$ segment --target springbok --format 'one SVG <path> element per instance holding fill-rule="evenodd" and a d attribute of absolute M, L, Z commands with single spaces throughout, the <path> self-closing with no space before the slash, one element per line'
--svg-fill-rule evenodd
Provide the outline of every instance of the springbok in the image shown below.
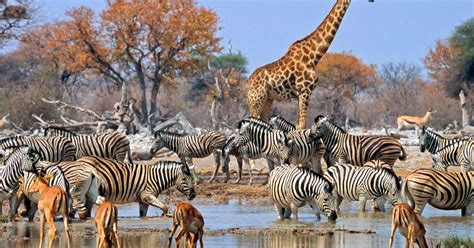
<path fill-rule="evenodd" d="M 40 242 L 39 247 L 42 248 L 44 232 L 45 219 L 49 226 L 49 248 L 53 247 L 53 243 L 56 233 L 56 229 L 54 223 L 54 218 L 60 213 L 63 217 L 64 226 L 67 239 L 68 248 L 70 247 L 70 238 L 68 224 L 68 220 L 69 214 L 67 194 L 63 189 L 58 186 L 48 186 L 48 181 L 55 176 L 50 173 L 43 177 L 37 176 L 29 190 L 31 193 L 39 191 L 40 197 L 39 195 L 38 207 L 40 214 Z"/>
<path fill-rule="evenodd" d="M 428 248 L 427 242 L 425 238 L 425 234 L 426 232 L 423 224 L 418 218 L 414 211 L 409 205 L 405 203 L 401 203 L 394 207 L 392 214 L 392 220 L 390 237 L 389 242 L 389 247 L 391 248 L 392 246 L 395 230 L 396 232 L 397 227 L 400 228 L 400 233 L 406 237 L 406 247 L 413 247 L 415 241 L 420 248 Z"/>
<path fill-rule="evenodd" d="M 121 247 L 117 231 L 118 213 L 117 207 L 110 202 L 106 201 L 102 202 L 96 212 L 95 221 L 98 232 L 98 236 L 97 247 L 98 248 L 103 246 L 105 241 L 106 248 L 108 244 L 112 245 L 114 242 L 116 245 L 116 247 L 120 248 Z"/>
<path fill-rule="evenodd" d="M 423 117 L 415 116 L 402 115 L 397 118 L 397 126 L 398 124 L 397 132 L 400 132 L 403 127 L 413 127 L 415 128 L 417 133 L 418 133 L 418 128 L 425 125 L 429 120 L 431 114 L 436 113 L 436 110 L 429 109 L 425 114 Z"/>
<path fill-rule="evenodd" d="M 199 239 L 200 243 L 200 247 L 203 248 L 203 232 L 204 220 L 202 214 L 194 207 L 191 204 L 182 202 L 178 204 L 175 209 L 173 215 L 173 228 L 171 233 L 169 237 L 169 247 L 171 247 L 172 238 L 178 226 L 181 226 L 181 229 L 176 238 L 176 247 L 179 248 L 179 241 L 183 235 L 186 235 L 186 240 L 185 244 L 188 244 L 189 247 L 195 248 Z"/>

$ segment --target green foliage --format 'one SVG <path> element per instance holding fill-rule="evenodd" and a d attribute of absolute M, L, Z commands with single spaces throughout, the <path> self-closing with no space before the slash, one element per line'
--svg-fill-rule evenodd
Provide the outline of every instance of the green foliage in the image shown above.
<path fill-rule="evenodd" d="M 460 70 L 460 80 L 470 81 L 471 84 L 474 79 L 474 18 L 471 18 L 456 28 L 449 40 L 453 48 L 457 51 L 457 55 L 455 58 Z"/>
<path fill-rule="evenodd" d="M 471 240 L 469 237 L 465 238 L 460 238 L 457 236 L 451 236 L 442 240 L 442 247 L 449 248 L 458 248 L 462 247 L 467 248 L 474 248 L 474 240 Z"/>
<path fill-rule="evenodd" d="M 244 56 L 239 52 L 237 53 L 229 53 L 223 54 L 216 56 L 214 56 L 210 63 L 211 67 L 213 68 L 220 69 L 224 69 L 233 68 L 238 70 L 245 74 L 246 70 L 246 67 L 248 63 L 247 58 Z"/>

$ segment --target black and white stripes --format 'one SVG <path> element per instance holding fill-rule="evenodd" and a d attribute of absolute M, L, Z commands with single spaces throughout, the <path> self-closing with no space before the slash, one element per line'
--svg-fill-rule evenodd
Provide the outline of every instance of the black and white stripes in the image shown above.
<path fill-rule="evenodd" d="M 26 146 L 30 147 L 39 153 L 41 157 L 41 160 L 51 161 L 52 162 L 67 161 L 71 161 L 76 159 L 76 148 L 73 143 L 66 138 L 62 137 L 32 137 L 15 136 L 6 138 L 0 140 L 0 149 L 7 149 L 22 146 Z"/>

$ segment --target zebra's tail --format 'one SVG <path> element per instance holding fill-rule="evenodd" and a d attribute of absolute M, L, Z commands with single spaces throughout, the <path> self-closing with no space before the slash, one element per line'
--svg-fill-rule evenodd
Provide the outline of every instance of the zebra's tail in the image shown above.
<path fill-rule="evenodd" d="M 408 189 L 408 185 L 407 187 L 408 182 L 408 178 L 405 178 L 402 185 L 402 190 L 401 190 L 403 202 L 407 203 L 409 205 L 413 208 L 414 206 L 414 201 L 412 196 Z"/>
<path fill-rule="evenodd" d="M 399 158 L 399 160 L 403 161 L 406 160 L 407 156 L 406 152 L 402 145 L 400 145 L 401 151 Z"/>

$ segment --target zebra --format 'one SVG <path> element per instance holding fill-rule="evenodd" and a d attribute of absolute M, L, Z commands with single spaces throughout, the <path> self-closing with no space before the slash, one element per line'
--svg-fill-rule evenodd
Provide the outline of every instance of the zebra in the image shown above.
<path fill-rule="evenodd" d="M 13 199 L 11 199 L 12 203 L 12 206 L 15 211 L 18 207 L 22 200 L 25 200 L 25 207 L 27 210 L 28 218 L 30 222 L 33 222 L 35 214 L 37 209 L 37 205 L 39 198 L 39 192 L 31 193 L 30 188 L 34 182 L 34 181 L 37 176 L 37 174 L 25 171 L 24 170 L 22 178 L 21 177 L 19 181 L 18 188 Z M 69 193 L 69 184 L 65 176 L 61 170 L 56 164 L 52 163 L 52 164 L 42 169 L 39 164 L 38 167 L 41 169 L 41 173 L 46 174 L 51 174 L 55 176 L 48 181 L 49 186 L 54 185 L 58 186 L 64 190 L 64 191 Z M 38 162 L 41 163 L 41 161 Z"/>
<path fill-rule="evenodd" d="M 192 160 L 194 158 L 201 158 L 209 156 L 212 152 L 214 156 L 216 166 L 221 163 L 220 158 L 222 153 L 222 149 L 226 143 L 227 139 L 223 133 L 214 131 L 207 132 L 199 135 L 189 135 L 183 136 L 179 134 L 163 131 L 156 131 L 154 135 L 155 139 L 149 153 L 154 154 L 165 147 L 177 154 L 181 161 L 183 163 L 187 164 L 192 170 L 193 177 L 197 180 L 195 173 L 195 167 Z"/>
<path fill-rule="evenodd" d="M 328 154 L 324 145 L 320 139 L 312 139 L 311 143 L 309 137 L 310 133 L 310 129 L 298 130 L 296 129 L 295 125 L 278 115 L 273 115 L 270 119 L 270 123 L 273 128 L 285 132 L 289 138 L 288 142 L 285 140 L 280 140 L 280 153 L 284 160 L 287 159 L 292 161 L 287 161 L 287 163 L 298 164 L 305 162 L 311 159 L 310 167 L 317 173 L 322 173 L 320 160 L 322 156 L 328 166 L 330 163 Z"/>
<path fill-rule="evenodd" d="M 295 125 L 278 115 L 273 115 L 270 119 L 269 124 L 275 129 L 280 130 L 286 133 L 296 130 L 296 129 Z"/>
<path fill-rule="evenodd" d="M 471 216 L 474 212 L 474 175 L 472 171 L 466 172 L 450 172 L 438 171 L 426 168 L 420 168 L 411 172 L 407 175 L 402 187 L 402 195 L 407 203 L 414 209 L 415 213 L 421 215 L 427 203 L 438 209 L 450 210 L 461 209 L 462 216 Z"/>
<path fill-rule="evenodd" d="M 65 129 L 53 127 L 49 127 L 45 129 L 44 134 L 47 137 L 54 137 L 59 136 L 67 138 L 76 146 L 76 159 L 85 156 L 96 156 L 114 159 L 120 161 L 124 161 L 126 156 L 129 163 L 133 163 L 131 155 L 130 144 L 128 137 L 117 131 L 93 135 L 79 135 L 71 131 Z"/>
<path fill-rule="evenodd" d="M 52 162 L 67 161 L 71 161 L 76 159 L 76 148 L 73 143 L 66 138 L 62 137 L 32 137 L 14 136 L 12 137 L 8 137 L 0 140 L 0 149 L 7 149 L 22 146 L 28 146 L 32 148 L 36 151 L 41 155 L 41 160 L 51 161 Z"/>
<path fill-rule="evenodd" d="M 360 136 L 347 134 L 344 130 L 333 123 L 323 116 L 320 115 L 315 118 L 314 123 L 311 129 L 311 133 L 312 139 L 321 138 L 324 144 L 327 148 L 330 154 L 329 155 L 332 160 L 343 164 L 351 164 L 357 166 L 362 166 L 367 162 L 371 160 L 381 160 L 393 167 L 393 166 L 397 159 L 404 160 L 406 159 L 406 153 L 403 147 L 398 140 L 388 136 Z"/>
<path fill-rule="evenodd" d="M 196 194 L 194 190 L 194 179 L 188 167 L 185 163 L 170 161 L 160 161 L 152 165 L 136 164 L 131 165 L 123 162 L 93 156 L 80 158 L 77 162 L 81 163 L 87 167 L 92 168 L 98 181 L 98 192 L 99 196 L 95 202 L 99 204 L 104 201 L 109 201 L 113 203 L 121 204 L 135 202 L 139 202 L 140 217 L 146 216 L 148 207 L 150 205 L 160 208 L 165 216 L 168 212 L 168 208 L 165 204 L 158 200 L 157 196 L 163 191 L 175 185 L 179 191 L 186 195 L 187 199 L 191 200 L 195 198 Z"/>
<path fill-rule="evenodd" d="M 396 176 L 394 172 L 390 169 L 384 168 L 374 168 L 369 166 L 359 167 L 348 164 L 342 164 L 336 163 L 335 165 L 330 167 L 324 175 L 327 180 L 335 187 L 336 201 L 336 206 L 339 212 L 339 207 L 343 199 L 351 201 L 359 201 L 359 211 L 364 213 L 368 199 L 374 211 L 377 207 L 382 210 L 384 208 L 376 205 L 382 202 L 377 202 L 376 199 L 387 194 L 392 205 L 396 205 L 401 202 L 401 197 L 400 193 L 401 187 L 400 178 Z"/>
<path fill-rule="evenodd" d="M 237 128 L 236 133 L 237 147 L 247 144 L 249 142 L 251 142 L 257 146 L 261 151 L 263 157 L 267 159 L 268 163 L 269 171 L 273 170 L 275 163 L 277 166 L 281 165 L 281 161 L 278 149 L 278 141 L 286 136 L 284 132 L 278 130 L 274 130 L 269 126 L 260 124 L 256 122 L 251 121 L 244 119 L 239 122 Z"/>
<path fill-rule="evenodd" d="M 257 147 L 253 142 L 248 142 L 241 146 L 237 147 L 237 141 L 235 135 L 230 136 L 222 150 L 222 155 L 221 159 L 223 168 L 226 174 L 225 183 L 229 180 L 230 176 L 229 170 L 230 154 L 236 157 L 239 169 L 238 170 L 238 177 L 235 182 L 236 184 L 240 182 L 242 173 L 242 159 L 246 165 L 249 170 L 249 178 L 250 176 L 249 184 L 252 184 L 253 180 L 252 171 L 252 167 L 248 159 L 257 159 L 262 157 L 262 153 L 259 147 Z M 217 174 L 219 167 L 217 164 L 214 173 L 209 181 L 212 182 Z"/>
<path fill-rule="evenodd" d="M 430 130 L 430 128 L 426 129 L 423 125 L 421 134 L 419 137 L 420 151 L 424 153 L 427 149 L 429 153 L 434 154 L 438 152 L 441 149 L 451 144 L 456 143 L 462 143 L 470 140 L 471 138 L 467 137 L 451 139 L 447 139 L 436 133 Z"/>
<path fill-rule="evenodd" d="M 298 220 L 298 208 L 308 204 L 315 212 L 317 220 L 320 220 L 320 209 L 326 214 L 330 220 L 337 220 L 337 215 L 334 206 L 335 202 L 335 198 L 332 192 L 333 188 L 329 181 L 320 175 L 313 172 L 310 169 L 302 167 L 295 167 L 287 164 L 283 164 L 270 172 L 269 181 L 269 192 L 270 198 L 274 204 L 280 220 L 288 218 L 293 214 L 295 219 Z"/>
<path fill-rule="evenodd" d="M 464 172 L 470 171 L 472 168 L 472 164 L 474 161 L 474 141 L 470 140 L 459 140 L 458 142 L 452 143 L 439 150 L 434 154 L 432 155 L 433 163 L 432 168 L 436 170 L 447 171 L 448 167 L 452 165 L 461 165 L 461 171 Z"/>

